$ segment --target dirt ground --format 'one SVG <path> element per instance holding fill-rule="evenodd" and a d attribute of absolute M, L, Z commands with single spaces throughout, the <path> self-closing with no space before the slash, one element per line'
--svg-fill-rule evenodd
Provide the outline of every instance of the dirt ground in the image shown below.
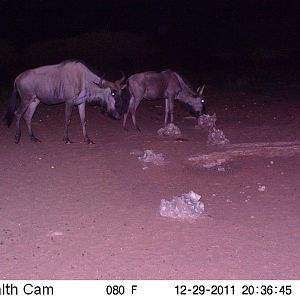
<path fill-rule="evenodd" d="M 0 260 L 0 279 L 300 279 L 300 184 L 299 124 L 300 108 L 299 95 L 284 93 L 272 96 L 261 96 L 222 92 L 209 86 L 205 89 L 208 114 L 217 113 L 217 127 L 223 130 L 233 148 L 240 149 L 238 144 L 246 143 L 260 155 L 236 155 L 218 167 L 204 168 L 199 162 L 187 160 L 190 156 L 227 151 L 229 146 L 207 146 L 207 131 L 194 128 L 196 120 L 183 118 L 189 113 L 176 104 L 175 124 L 181 129 L 183 141 L 178 141 L 173 137 L 159 137 L 156 132 L 163 124 L 164 102 L 143 102 L 137 112 L 137 120 L 143 132 L 135 132 L 129 119 L 129 132 L 122 131 L 121 121 L 111 120 L 98 109 L 89 105 L 87 112 L 89 137 L 97 144 L 84 145 L 77 110 L 73 111 L 70 134 L 73 145 L 65 145 L 62 141 L 64 116 L 64 106 L 48 106 L 40 104 L 33 120 L 33 130 L 42 143 L 30 143 L 24 124 L 20 144 L 14 145 L 15 125 L 8 129 L 2 123 L 0 127 Z M 206 215 L 194 223 L 184 222 L 160 216 L 159 207 L 161 199 L 168 199 L 192 191 L 202 195 Z M 129 153 L 141 152 L 147 149 L 163 154 L 167 162 L 163 165 L 145 164 Z M 268 147 L 262 149 L 262 143 L 277 143 L 288 146 L 287 150 L 270 153 Z M 7 105 L 1 105 L 0 116 L 4 114 Z"/>

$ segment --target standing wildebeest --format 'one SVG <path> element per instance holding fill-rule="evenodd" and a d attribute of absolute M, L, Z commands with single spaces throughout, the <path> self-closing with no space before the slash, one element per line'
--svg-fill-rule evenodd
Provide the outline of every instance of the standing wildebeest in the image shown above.
<path fill-rule="evenodd" d="M 135 74 L 128 78 L 127 83 L 128 97 L 130 98 L 127 111 L 124 115 L 123 124 L 124 129 L 126 129 L 126 122 L 129 111 L 131 112 L 133 124 L 138 131 L 139 129 L 136 122 L 135 113 L 138 106 L 142 99 L 146 99 L 151 100 L 163 98 L 165 99 L 165 114 L 164 125 L 167 126 L 168 116 L 170 112 L 170 120 L 173 124 L 173 114 L 174 100 L 177 99 L 182 102 L 183 102 L 189 106 L 191 111 L 194 115 L 199 116 L 205 112 L 204 101 L 202 97 L 204 86 L 200 89 L 200 87 L 198 88 L 196 93 L 192 91 L 190 87 L 184 82 L 180 75 L 170 70 L 167 70 L 162 72 L 147 72 Z"/>
<path fill-rule="evenodd" d="M 82 63 L 78 61 L 66 61 L 59 64 L 44 66 L 26 71 L 22 73 L 16 78 L 11 101 L 6 116 L 7 125 L 10 126 L 13 120 L 14 114 L 16 115 L 16 128 L 15 143 L 19 143 L 21 135 L 20 124 L 20 120 L 23 115 L 27 126 L 29 135 L 32 141 L 39 142 L 40 140 L 35 137 L 31 128 L 31 123 L 32 117 L 37 107 L 40 102 L 50 105 L 65 102 L 65 123 L 64 136 L 63 140 L 66 144 L 70 144 L 71 142 L 68 136 L 68 128 L 73 107 L 78 106 L 85 143 L 89 144 L 93 143 L 89 138 L 86 131 L 85 112 L 85 103 L 95 101 L 106 107 L 107 111 L 115 118 L 120 117 L 122 107 L 121 100 L 121 82 L 124 78 L 115 82 L 110 82 L 103 79 L 92 72 Z M 20 104 L 16 110 L 17 96 L 20 95 Z"/>

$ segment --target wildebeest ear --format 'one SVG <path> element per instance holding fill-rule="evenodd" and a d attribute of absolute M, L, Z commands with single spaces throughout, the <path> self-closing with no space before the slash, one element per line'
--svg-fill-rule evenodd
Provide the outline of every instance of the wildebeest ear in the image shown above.
<path fill-rule="evenodd" d="M 92 85 L 93 84 L 99 87 L 99 83 L 92 81 Z"/>
<path fill-rule="evenodd" d="M 105 86 L 104 87 L 105 80 L 100 78 L 98 85 L 99 85 L 99 86 L 104 88 Z"/>
<path fill-rule="evenodd" d="M 105 80 L 104 79 L 100 79 L 98 83 L 94 81 L 92 83 L 96 85 L 101 88 L 105 88 L 106 87 L 105 84 Z"/>

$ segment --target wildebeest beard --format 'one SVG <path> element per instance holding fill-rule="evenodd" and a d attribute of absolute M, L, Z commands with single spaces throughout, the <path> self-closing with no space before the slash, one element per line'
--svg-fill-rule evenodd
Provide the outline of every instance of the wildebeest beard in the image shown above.
<path fill-rule="evenodd" d="M 99 107 L 101 112 L 104 114 L 104 113 L 108 113 L 107 107 L 107 103 L 105 101 L 101 100 L 93 100 L 88 102 L 89 104 L 90 105 Z"/>
<path fill-rule="evenodd" d="M 106 102 L 102 100 L 95 100 L 89 101 L 89 105 L 90 104 L 94 106 L 98 106 L 103 114 L 106 114 L 111 118 L 115 120 L 119 119 L 120 118 L 116 116 L 116 112 L 119 117 L 122 113 L 122 101 L 120 97 L 115 97 L 115 112 L 109 111 L 108 112 L 108 107 Z"/>
<path fill-rule="evenodd" d="M 115 108 L 116 112 L 120 117 L 123 113 L 123 104 L 122 97 L 120 96 L 115 96 Z"/>
<path fill-rule="evenodd" d="M 193 107 L 193 106 L 187 103 L 182 103 L 183 106 L 189 111 L 190 115 L 191 115 L 197 118 L 202 115 L 205 114 L 206 114 L 206 110 L 204 102 L 202 105 L 203 105 L 202 107 L 202 111 L 196 111 Z"/>

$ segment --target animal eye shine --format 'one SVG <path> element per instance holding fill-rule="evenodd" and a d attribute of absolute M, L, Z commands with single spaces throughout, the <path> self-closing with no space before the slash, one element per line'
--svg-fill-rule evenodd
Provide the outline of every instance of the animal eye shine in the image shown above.
<path fill-rule="evenodd" d="M 110 93 L 112 94 L 110 95 L 115 96 L 115 93 L 113 92 Z"/>

